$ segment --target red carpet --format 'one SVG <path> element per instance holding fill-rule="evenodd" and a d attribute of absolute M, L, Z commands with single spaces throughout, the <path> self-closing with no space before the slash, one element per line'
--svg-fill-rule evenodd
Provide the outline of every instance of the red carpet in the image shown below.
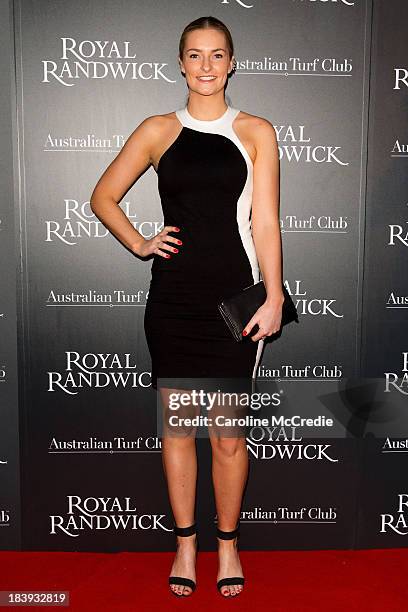
<path fill-rule="evenodd" d="M 197 591 L 190 597 L 178 598 L 168 591 L 166 583 L 173 557 L 173 553 L 40 553 L 0 552 L 0 590 L 62 590 L 70 592 L 70 607 L 28 607 L 29 610 L 72 610 L 76 612 L 124 612 L 177 609 L 211 610 L 226 609 L 277 612 L 319 611 L 402 612 L 408 609 L 408 549 L 356 551 L 315 551 L 241 552 L 240 556 L 247 582 L 243 593 L 231 601 L 224 601 L 216 590 L 216 553 L 199 552 L 197 567 Z"/>

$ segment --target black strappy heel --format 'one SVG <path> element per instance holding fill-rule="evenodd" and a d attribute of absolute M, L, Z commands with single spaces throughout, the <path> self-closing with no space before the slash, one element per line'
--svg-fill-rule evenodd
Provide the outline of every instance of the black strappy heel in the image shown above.
<path fill-rule="evenodd" d="M 175 576 L 169 576 L 169 585 L 180 585 L 190 587 L 192 592 L 187 595 L 180 594 L 171 589 L 170 590 L 173 594 L 179 597 L 184 597 L 192 595 L 196 587 L 196 583 L 191 579 L 183 577 Z M 174 533 L 179 536 L 190 536 L 197 533 L 196 522 L 190 526 L 185 528 L 181 528 L 174 525 Z M 196 552 L 198 551 L 198 547 L 197 536 L 196 539 Z"/>
<path fill-rule="evenodd" d="M 237 595 L 224 595 L 220 589 L 224 586 L 244 585 L 245 581 L 245 577 L 228 577 L 221 579 L 217 582 L 217 588 L 220 593 L 223 597 L 236 597 Z M 222 531 L 217 526 L 217 537 L 224 540 L 229 540 L 239 536 L 239 521 L 236 529 L 232 531 Z"/>

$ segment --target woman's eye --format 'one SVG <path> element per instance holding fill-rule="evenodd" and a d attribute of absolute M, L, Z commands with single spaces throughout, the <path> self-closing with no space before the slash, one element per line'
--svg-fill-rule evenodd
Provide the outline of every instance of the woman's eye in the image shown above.
<path fill-rule="evenodd" d="M 223 54 L 219 53 L 214 55 L 216 56 L 215 57 L 219 58 L 223 58 Z M 194 58 L 198 56 L 198 54 L 190 54 L 189 58 Z"/>

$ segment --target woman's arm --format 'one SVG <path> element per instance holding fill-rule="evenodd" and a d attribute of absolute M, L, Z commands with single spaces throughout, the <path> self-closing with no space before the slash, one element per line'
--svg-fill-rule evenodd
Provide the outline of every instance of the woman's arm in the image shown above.
<path fill-rule="evenodd" d="M 254 314 L 243 330 L 243 336 L 248 335 L 256 323 L 259 327 L 258 331 L 250 338 L 255 342 L 280 330 L 284 297 L 282 286 L 282 279 L 281 266 L 282 262 L 280 225 L 279 216 L 279 154 L 275 130 L 273 126 L 269 121 L 257 117 L 252 128 L 252 132 L 256 150 L 254 165 L 252 209 L 252 233 L 257 257 L 267 294 L 266 300 Z"/>
<path fill-rule="evenodd" d="M 129 137 L 119 153 L 103 173 L 95 187 L 90 199 L 90 205 L 93 212 L 109 230 L 116 237 L 127 247 L 136 254 L 144 257 L 154 253 L 166 258 L 170 255 L 165 251 L 173 251 L 173 247 L 168 246 L 165 241 L 178 243 L 174 237 L 166 235 L 170 231 L 178 231 L 174 226 L 165 226 L 161 232 L 149 240 L 145 239 L 134 227 L 118 204 L 132 185 L 153 162 L 151 155 L 151 150 L 156 150 L 162 139 L 162 118 L 158 116 L 152 116 L 145 119 L 134 131 Z"/>
<path fill-rule="evenodd" d="M 281 239 L 279 213 L 279 155 L 276 135 L 273 125 L 265 119 L 257 119 L 257 125 L 253 131 L 256 149 L 256 156 L 254 164 L 252 211 L 252 233 L 257 257 L 267 293 L 267 302 L 275 303 L 284 302 L 284 296 L 282 290 L 282 272 Z"/>

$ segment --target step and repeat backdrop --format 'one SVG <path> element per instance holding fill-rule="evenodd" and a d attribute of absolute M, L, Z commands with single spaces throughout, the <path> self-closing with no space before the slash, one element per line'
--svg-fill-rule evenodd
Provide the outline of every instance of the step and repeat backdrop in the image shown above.
<path fill-rule="evenodd" d="M 163 469 L 156 419 L 157 393 L 151 386 L 151 365 L 143 324 L 152 260 L 143 261 L 124 247 L 93 214 L 88 200 L 98 179 L 137 126 L 150 115 L 170 112 L 187 104 L 187 87 L 177 63 L 179 37 L 186 24 L 200 16 L 215 15 L 231 29 L 238 68 L 227 84 L 226 99 L 231 106 L 268 119 L 277 131 L 281 174 L 281 222 L 284 282 L 298 308 L 300 325 L 288 326 L 277 340 L 266 344 L 257 373 L 258 388 L 281 396 L 273 427 L 250 427 L 247 438 L 251 473 L 241 509 L 241 549 L 297 549 L 405 547 L 408 530 L 408 488 L 405 477 L 408 446 L 408 393 L 407 264 L 408 242 L 407 128 L 408 74 L 406 30 L 408 7 L 403 0 L 181 0 L 168 2 L 85 0 L 57 4 L 51 0 L 16 0 L 2 4 L 1 172 L 4 184 L 0 224 L 2 273 L 0 307 L 0 549 L 101 551 L 174 549 L 173 520 Z M 148 168 L 119 203 L 136 229 L 149 239 L 162 228 L 163 218 L 154 167 Z M 204 436 L 198 438 L 197 516 L 203 549 L 215 549 L 216 510 L 212 491 L 210 443 Z"/>

